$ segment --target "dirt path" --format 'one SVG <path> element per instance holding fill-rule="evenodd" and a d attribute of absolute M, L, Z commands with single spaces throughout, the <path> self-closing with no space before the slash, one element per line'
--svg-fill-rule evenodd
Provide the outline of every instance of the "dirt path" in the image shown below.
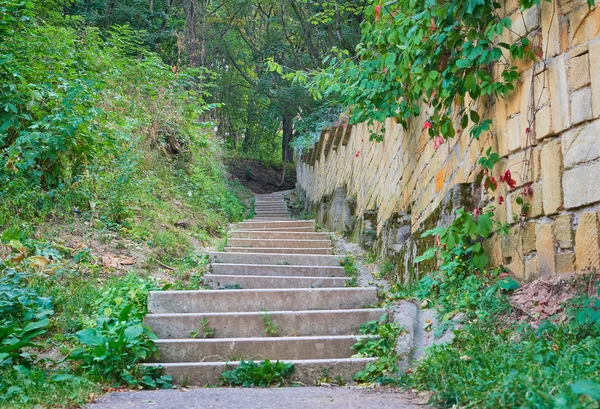
<path fill-rule="evenodd" d="M 415 409 L 427 407 L 419 397 L 391 389 L 350 388 L 308 387 L 280 388 L 257 389 L 209 388 L 112 393 L 103 398 L 97 403 L 89 405 L 88 409 L 139 409 L 152 408 L 171 409 L 192 408 L 213 409 L 304 409 L 309 408 L 348 409 Z"/>

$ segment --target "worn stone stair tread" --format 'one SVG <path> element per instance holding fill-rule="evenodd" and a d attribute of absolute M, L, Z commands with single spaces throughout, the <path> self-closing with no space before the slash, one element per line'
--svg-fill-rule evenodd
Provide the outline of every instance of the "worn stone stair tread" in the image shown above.
<path fill-rule="evenodd" d="M 211 262 L 216 264 L 223 263 L 237 263 L 250 264 L 273 265 L 293 265 L 316 266 L 341 266 L 345 257 L 337 255 L 319 255 L 321 254 L 311 255 L 286 254 L 280 253 L 260 253 L 242 252 L 238 253 L 226 252 L 209 252 L 209 257 Z"/>
<path fill-rule="evenodd" d="M 330 234 L 325 232 L 297 232 L 279 231 L 280 232 L 267 231 L 234 230 L 229 233 L 229 238 L 262 239 L 290 239 L 296 240 L 300 239 L 305 240 L 330 240 Z"/>
<path fill-rule="evenodd" d="M 160 362 L 195 362 L 203 360 L 222 361 L 230 360 L 232 356 L 243 357 L 250 360 L 260 360 L 267 359 L 278 360 L 350 358 L 355 352 L 351 347 L 360 339 L 371 336 L 359 335 L 323 335 L 319 336 L 263 337 L 236 338 L 164 339 L 154 340 L 160 349 Z"/>
<path fill-rule="evenodd" d="M 238 229 L 251 230 L 258 228 L 275 228 L 298 227 L 308 227 L 315 228 L 315 220 L 290 220 L 288 221 L 279 221 L 281 222 L 273 221 L 244 221 L 237 224 Z"/>
<path fill-rule="evenodd" d="M 340 377 L 347 382 L 351 381 L 355 373 L 363 369 L 368 364 L 376 361 L 376 358 L 344 358 L 340 359 L 321 359 L 287 360 L 281 362 L 292 363 L 295 368 L 294 374 L 292 375 L 291 380 L 296 382 L 300 382 L 307 385 L 313 385 L 316 379 L 319 379 L 326 372 L 332 377 Z M 165 374 L 172 376 L 174 383 L 179 384 L 201 386 L 207 384 L 217 384 L 220 374 L 227 370 L 232 370 L 240 364 L 239 360 L 229 362 L 206 362 L 145 364 L 149 366 L 162 366 Z"/>
<path fill-rule="evenodd" d="M 262 214 L 257 214 L 253 220 L 293 220 L 289 214 L 285 215 L 282 214 L 278 215 Z"/>
<path fill-rule="evenodd" d="M 319 239 L 315 240 L 307 239 L 265 239 L 259 238 L 255 239 L 249 238 L 230 238 L 228 241 L 228 247 L 245 247 L 268 248 L 331 248 L 332 244 L 330 239 L 324 239 L 326 240 Z"/>
<path fill-rule="evenodd" d="M 333 249 L 331 247 L 327 248 L 275 248 L 267 247 L 263 248 L 257 247 L 225 247 L 225 252 L 241 252 L 258 253 L 281 254 L 307 254 L 328 255 L 332 254 Z"/>
<path fill-rule="evenodd" d="M 294 276 L 271 276 L 239 275 L 207 274 L 204 277 L 206 283 L 221 288 L 229 288 L 234 285 L 238 285 L 242 288 L 248 289 L 269 288 L 305 288 L 344 287 L 352 279 L 344 277 L 316 277 Z"/>
<path fill-rule="evenodd" d="M 325 288 L 265 289 L 209 290 L 168 291 L 150 291 L 148 298 L 148 308 L 150 313 L 188 313 L 211 312 L 259 311 L 308 310 L 347 309 L 354 309 L 377 304 L 377 287 L 344 287 L 342 288 Z"/>
<path fill-rule="evenodd" d="M 315 228 L 313 227 L 294 227 L 274 228 L 270 228 L 266 227 L 268 228 L 256 228 L 251 230 L 241 229 L 235 231 L 240 231 L 267 232 L 315 232 Z"/>
<path fill-rule="evenodd" d="M 345 277 L 345 271 L 343 267 L 323 266 L 309 266 L 266 264 L 248 264 L 226 263 L 212 263 L 211 268 L 213 274 L 238 275 L 276 276 L 291 276 L 314 277 Z"/>
<path fill-rule="evenodd" d="M 248 312 L 189 313 L 163 314 L 147 314 L 143 323 L 149 326 L 159 338 L 164 339 L 190 337 L 193 331 L 198 331 L 199 336 L 202 336 L 202 328 L 207 325 L 214 329 L 214 338 L 260 337 L 265 335 L 265 327 L 264 322 L 265 312 Z M 387 311 L 382 308 L 364 308 L 360 309 L 306 310 L 296 311 L 269 311 L 270 318 L 278 327 L 278 335 L 291 336 L 332 335 L 351 335 L 359 333 L 360 324 L 369 321 L 378 319 Z M 205 318 L 209 324 L 202 324 Z"/>

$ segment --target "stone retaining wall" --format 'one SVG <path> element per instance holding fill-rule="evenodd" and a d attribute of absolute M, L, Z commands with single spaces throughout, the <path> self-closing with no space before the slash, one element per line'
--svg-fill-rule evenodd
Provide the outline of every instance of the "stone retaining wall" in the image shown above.
<path fill-rule="evenodd" d="M 348 234 L 379 252 L 397 258 L 398 276 L 406 282 L 420 274 L 412 259 L 428 244 L 419 238 L 421 230 L 449 222 L 456 207 L 486 203 L 495 197 L 481 197 L 481 190 L 472 186 L 479 171 L 476 161 L 489 146 L 503 158 L 495 170 L 497 176 L 509 168 L 518 184 L 514 190 L 495 192 L 506 198 L 505 204 L 497 205 L 500 220 L 512 220 L 512 213 L 521 211 L 514 201 L 528 185 L 534 193 L 526 197 L 532 208 L 525 222 L 512 225 L 513 234 L 507 237 L 494 237 L 487 245 L 493 263 L 507 265 L 518 278 L 529 280 L 538 277 L 600 268 L 599 216 L 600 198 L 600 9 L 589 10 L 585 0 L 547 2 L 522 14 L 517 9 L 518 1 L 505 1 L 505 14 L 513 18 L 513 31 L 526 34 L 545 51 L 544 61 L 518 63 L 521 76 L 516 89 L 506 100 L 481 101 L 478 108 L 482 116 L 493 120 L 493 129 L 479 140 L 472 140 L 466 130 L 436 150 L 423 128 L 427 115 L 425 107 L 422 117 L 412 121 L 406 131 L 392 120 L 386 120 L 384 142 L 368 141 L 371 130 L 366 124 L 325 129 L 316 147 L 297 158 L 297 189 L 307 206 L 316 210 L 319 221 L 328 227 Z M 510 40 L 514 34 L 506 33 L 504 40 Z"/>

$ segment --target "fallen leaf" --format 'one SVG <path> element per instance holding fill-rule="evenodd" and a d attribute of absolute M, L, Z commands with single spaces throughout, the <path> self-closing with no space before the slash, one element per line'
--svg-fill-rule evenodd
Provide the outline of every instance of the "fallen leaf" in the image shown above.
<path fill-rule="evenodd" d="M 38 256 L 33 256 L 28 258 L 29 263 L 30 261 L 30 266 L 33 268 L 44 269 L 50 262 L 50 261 L 47 257 L 36 255 Z"/>

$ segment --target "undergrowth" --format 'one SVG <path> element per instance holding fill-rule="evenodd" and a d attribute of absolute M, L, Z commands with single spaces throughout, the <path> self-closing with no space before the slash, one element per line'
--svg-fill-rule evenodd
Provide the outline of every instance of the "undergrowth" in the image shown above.
<path fill-rule="evenodd" d="M 358 353 L 354 357 L 374 357 L 379 358 L 374 362 L 368 363 L 364 369 L 355 374 L 354 379 L 360 382 L 371 382 L 388 383 L 393 382 L 398 369 L 397 364 L 398 356 L 395 349 L 397 339 L 404 330 L 404 328 L 393 322 L 388 322 L 388 315 L 383 315 L 378 321 L 374 320 L 360 325 L 360 333 L 366 336 L 355 343 L 352 348 Z"/>
<path fill-rule="evenodd" d="M 258 387 L 281 386 L 285 385 L 294 372 L 295 368 L 292 363 L 285 363 L 280 361 L 272 362 L 268 360 L 258 363 L 251 361 L 246 361 L 242 360 L 236 368 L 230 371 L 223 372 L 219 380 L 220 385 L 225 386 Z"/>
<path fill-rule="evenodd" d="M 417 298 L 423 308 L 431 307 L 437 310 L 442 326 L 460 313 L 464 316 L 460 328 L 454 330 L 455 337 L 450 344 L 432 346 L 415 368 L 400 376 L 396 382 L 407 387 L 435 392 L 430 402 L 440 407 L 491 408 L 599 408 L 600 368 L 600 319 L 600 303 L 597 297 L 580 296 L 569 303 L 566 320 L 545 320 L 536 328 L 526 322 L 516 322 L 513 318 L 509 294 L 520 286 L 504 269 L 489 269 L 478 244 L 490 231 L 489 219 L 480 219 L 459 210 L 459 216 L 448 229 L 435 229 L 440 244 L 441 262 L 438 270 L 420 280 L 418 284 L 407 290 L 400 288 L 395 298 Z M 435 253 L 430 251 L 421 259 L 425 259 Z"/>

